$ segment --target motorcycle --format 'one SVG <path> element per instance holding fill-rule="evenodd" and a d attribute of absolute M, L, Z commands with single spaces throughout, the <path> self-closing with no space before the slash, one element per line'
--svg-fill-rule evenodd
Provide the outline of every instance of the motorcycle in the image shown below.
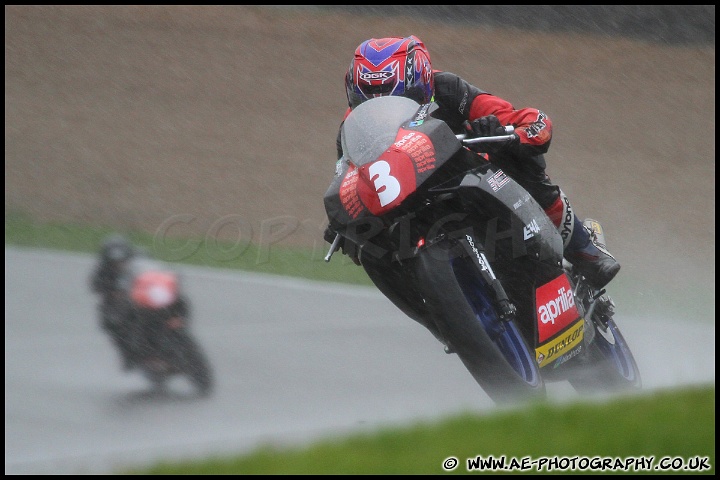
<path fill-rule="evenodd" d="M 130 307 L 129 333 L 136 364 L 155 389 L 162 390 L 171 377 L 181 375 L 186 377 L 200 395 L 210 394 L 213 384 L 212 371 L 207 357 L 191 333 L 189 327 L 189 299 L 182 293 L 180 280 L 177 273 L 163 264 L 148 258 L 134 259 L 130 268 L 128 293 L 127 297 Z"/>
<path fill-rule="evenodd" d="M 615 304 L 604 289 L 597 291 L 563 257 L 563 244 L 558 230 L 530 194 L 500 169 L 471 149 L 474 143 L 509 141 L 513 127 L 506 127 L 507 135 L 471 138 L 455 134 L 447 124 L 431 115 L 438 105 L 431 103 L 422 105 L 404 97 L 376 97 L 356 107 L 345 120 L 341 134 L 343 155 L 337 163 L 334 177 L 323 199 L 329 222 L 325 238 L 331 245 L 325 258 L 327 262 L 338 249 L 362 266 L 376 287 L 402 312 L 428 329 L 439 340 L 448 354 L 456 354 L 473 378 L 496 404 L 547 398 L 546 383 L 568 381 L 579 394 L 641 388 L 641 375 L 632 353 L 615 321 Z M 605 235 L 599 223 L 589 218 L 584 223 L 602 243 Z"/>

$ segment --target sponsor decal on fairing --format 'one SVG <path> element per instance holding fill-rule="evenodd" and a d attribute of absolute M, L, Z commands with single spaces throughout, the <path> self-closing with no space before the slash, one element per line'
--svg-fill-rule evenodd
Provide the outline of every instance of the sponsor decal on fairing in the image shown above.
<path fill-rule="evenodd" d="M 489 184 L 493 191 L 497 192 L 499 190 L 511 180 L 502 170 L 498 170 L 498 171 L 488 178 L 487 180 Z"/>
<path fill-rule="evenodd" d="M 580 354 L 582 350 L 582 343 L 576 348 L 569 352 L 563 355 L 559 358 L 553 363 L 553 368 L 556 368 L 571 359 Z"/>
<path fill-rule="evenodd" d="M 569 355 L 564 361 L 577 354 L 573 351 L 577 346 L 578 352 L 581 347 L 581 341 L 583 340 L 584 326 L 584 320 L 580 319 L 556 338 L 544 344 L 540 345 L 536 348 L 536 361 L 539 367 L 544 367 L 561 358 L 562 355 Z"/>
<path fill-rule="evenodd" d="M 564 273 L 553 280 L 543 285 L 536 289 L 536 296 L 535 300 L 539 342 L 542 343 L 548 339 L 556 335 L 573 322 L 580 317 L 576 306 L 574 294 L 567 277 Z"/>
<path fill-rule="evenodd" d="M 409 127 L 414 127 L 419 126 L 423 124 L 428 115 L 429 107 L 430 109 L 431 104 L 424 104 L 417 113 L 414 118 L 409 124 Z"/>
<path fill-rule="evenodd" d="M 540 232 L 540 228 L 536 220 L 534 219 L 524 227 L 523 230 L 523 234 L 524 240 L 528 240 Z"/>
<path fill-rule="evenodd" d="M 490 265 L 487 259 L 484 254 L 478 250 L 472 237 L 466 234 L 466 239 L 471 249 L 475 255 L 478 262 L 479 266 L 482 271 L 487 271 L 493 280 L 496 278 L 493 271 L 489 266 Z"/>

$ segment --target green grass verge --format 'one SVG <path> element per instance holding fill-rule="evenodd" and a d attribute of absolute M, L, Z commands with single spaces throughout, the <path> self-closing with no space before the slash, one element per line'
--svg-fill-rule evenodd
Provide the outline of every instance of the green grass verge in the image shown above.
<path fill-rule="evenodd" d="M 436 422 L 417 423 L 406 427 L 394 427 L 338 438 L 327 438 L 300 448 L 263 446 L 250 453 L 233 457 L 212 458 L 204 461 L 160 464 L 150 468 L 121 472 L 139 474 L 444 474 L 442 463 L 449 457 L 456 457 L 460 462 L 453 473 L 468 473 L 468 459 L 479 457 L 522 461 L 559 457 L 569 459 L 603 459 L 615 467 L 633 457 L 653 458 L 652 467 L 660 466 L 661 459 L 668 458 L 685 465 L 692 460 L 705 458 L 706 470 L 641 470 L 641 465 L 626 469 L 598 469 L 596 473 L 684 473 L 715 473 L 715 390 L 712 384 L 679 391 L 669 390 L 602 401 L 560 405 L 544 403 L 511 410 L 492 412 L 484 415 L 464 413 Z M 534 468 L 506 473 L 538 473 L 537 463 Z M 570 473 L 570 470 L 555 468 L 551 473 Z M 540 473 L 548 472 L 549 463 L 545 463 Z"/>
<path fill-rule="evenodd" d="M 707 457 L 712 469 L 701 473 L 714 473 L 715 431 L 715 394 L 714 385 L 681 391 L 666 391 L 603 403 L 556 406 L 542 404 L 520 410 L 490 413 L 486 415 L 463 414 L 435 423 L 425 423 L 321 441 L 305 448 L 284 448 L 265 446 L 252 453 L 231 458 L 219 458 L 196 462 L 165 464 L 132 473 L 165 474 L 415 474 L 443 474 L 441 464 L 447 457 L 454 456 L 462 462 L 452 473 L 467 473 L 466 460 L 477 457 L 538 458 L 547 456 L 627 458 L 633 456 L 654 457 L 657 462 L 663 457 L 692 458 Z M 306 249 L 280 248 L 264 251 L 252 245 L 207 244 L 205 239 L 169 238 L 159 245 L 150 233 L 139 231 L 124 231 L 129 239 L 161 259 L 182 263 L 300 277 L 316 280 L 371 285 L 367 275 L 343 256 L 337 255 L 328 264 L 322 260 L 324 252 L 313 252 Z M 38 222 L 25 215 L 5 213 L 5 244 L 10 245 L 88 253 L 96 253 L 102 239 L 115 230 L 106 227 Z"/>
<path fill-rule="evenodd" d="M 298 277 L 321 281 L 340 282 L 359 285 L 373 285 L 363 269 L 353 264 L 345 255 L 336 254 L 329 263 L 323 259 L 329 245 L 323 244 L 324 251 L 303 248 L 278 247 L 260 248 L 253 244 L 243 245 L 211 241 L 205 238 L 163 238 L 161 242 L 151 234 L 143 231 L 122 231 L 134 244 L 145 249 L 158 259 L 179 263 Z M 117 231 L 107 227 L 65 223 L 39 222 L 26 215 L 6 212 L 5 221 L 5 244 L 33 248 L 43 248 L 96 254 L 104 237 Z"/>

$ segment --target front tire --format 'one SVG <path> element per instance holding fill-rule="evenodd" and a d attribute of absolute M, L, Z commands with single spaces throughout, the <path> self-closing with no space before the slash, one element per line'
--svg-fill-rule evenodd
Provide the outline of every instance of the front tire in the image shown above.
<path fill-rule="evenodd" d="M 200 395 L 205 396 L 211 393 L 213 386 L 213 375 L 207 357 L 195 340 L 185 332 L 175 332 L 175 339 L 180 354 L 179 365 L 180 369 L 188 378 L 195 387 Z"/>
<path fill-rule="evenodd" d="M 449 241 L 444 241 L 419 251 L 417 274 L 420 279 L 419 284 L 426 300 L 426 305 L 440 331 L 475 380 L 495 403 L 500 404 L 540 400 L 546 398 L 546 388 L 532 351 L 513 321 L 501 321 L 479 272 L 463 258 L 451 258 Z"/>

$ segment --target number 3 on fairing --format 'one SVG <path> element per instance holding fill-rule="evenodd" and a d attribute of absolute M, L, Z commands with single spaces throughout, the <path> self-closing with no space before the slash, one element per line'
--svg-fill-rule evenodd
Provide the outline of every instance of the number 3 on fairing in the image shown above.
<path fill-rule="evenodd" d="M 372 164 L 369 169 L 370 178 L 373 182 L 380 201 L 381 206 L 383 207 L 395 200 L 400 194 L 401 187 L 399 182 L 394 176 L 390 175 L 390 165 L 385 161 L 381 160 Z"/>

